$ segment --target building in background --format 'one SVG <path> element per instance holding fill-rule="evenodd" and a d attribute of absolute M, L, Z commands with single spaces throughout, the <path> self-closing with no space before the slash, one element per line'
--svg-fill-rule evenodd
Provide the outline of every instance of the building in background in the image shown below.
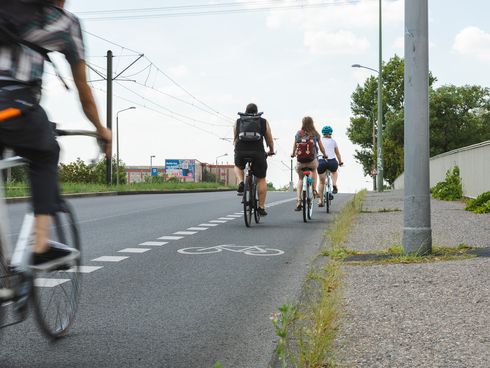
<path fill-rule="evenodd" d="M 234 165 L 223 165 L 207 164 L 205 168 L 213 174 L 217 176 L 218 180 L 226 185 L 238 185 L 238 180 L 235 174 L 234 169 Z"/>

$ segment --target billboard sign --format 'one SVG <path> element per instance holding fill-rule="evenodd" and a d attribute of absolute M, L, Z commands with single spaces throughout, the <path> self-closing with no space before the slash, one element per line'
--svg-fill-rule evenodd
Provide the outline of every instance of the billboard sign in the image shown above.
<path fill-rule="evenodd" d="M 174 177 L 180 180 L 191 181 L 195 181 L 195 160 L 187 160 L 173 159 L 167 160 L 166 158 L 165 163 L 165 167 L 168 178 Z"/>

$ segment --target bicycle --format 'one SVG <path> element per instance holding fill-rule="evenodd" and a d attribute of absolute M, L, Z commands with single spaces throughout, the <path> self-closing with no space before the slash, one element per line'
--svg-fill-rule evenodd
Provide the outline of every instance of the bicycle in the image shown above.
<path fill-rule="evenodd" d="M 311 220 L 313 211 L 313 189 L 312 187 L 313 181 L 311 177 L 311 173 L 312 173 L 310 168 L 305 168 L 303 172 L 302 187 L 302 192 L 301 197 L 302 205 L 303 219 L 306 223 L 308 219 Z"/>
<path fill-rule="evenodd" d="M 258 210 L 259 206 L 258 193 L 257 183 L 257 179 L 253 172 L 253 166 L 252 164 L 253 158 L 249 157 L 245 157 L 244 159 L 246 163 L 244 171 L 244 190 L 242 202 L 243 206 L 244 220 L 247 227 L 251 227 L 252 221 L 252 214 L 256 224 L 259 224 L 261 216 Z M 267 154 L 266 157 L 268 157 L 273 154 Z"/>
<path fill-rule="evenodd" d="M 6 202 L 2 196 L 4 192 L 1 170 L 23 165 L 28 162 L 19 156 L 11 158 L 0 160 L 0 329 L 20 323 L 27 318 L 29 302 L 34 310 L 35 318 L 42 333 L 49 338 L 56 339 L 63 337 L 74 322 L 80 296 L 81 280 L 81 274 L 77 271 L 81 264 L 81 245 L 79 232 L 74 212 L 64 199 L 59 198 L 59 209 L 53 217 L 53 225 L 51 229 L 50 239 L 64 244 L 75 250 L 69 259 L 53 261 L 37 266 L 30 265 L 34 223 L 34 215 L 31 211 L 25 215 L 16 245 L 12 252 L 9 236 L 9 229 Z M 54 129 L 58 136 L 78 135 L 96 137 L 101 149 L 103 144 L 95 132 L 78 130 L 70 131 Z M 4 323 L 7 313 L 12 316 L 12 321 Z"/>
<path fill-rule="evenodd" d="M 331 183 L 331 175 L 329 170 L 327 170 L 326 173 L 326 178 L 324 187 L 323 192 L 323 201 L 326 208 L 326 212 L 328 213 L 330 212 L 331 202 L 333 198 Z"/>

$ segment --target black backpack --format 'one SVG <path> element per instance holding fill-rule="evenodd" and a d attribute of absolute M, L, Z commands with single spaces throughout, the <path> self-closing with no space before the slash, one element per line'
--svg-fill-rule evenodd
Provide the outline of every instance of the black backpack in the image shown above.
<path fill-rule="evenodd" d="M 44 27 L 44 22 L 45 18 L 44 13 L 48 7 L 54 7 L 52 0 L 1 0 L 0 11 L 0 46 L 6 46 L 23 45 L 35 51 L 43 56 L 45 60 L 51 63 L 58 77 L 67 89 L 70 89 L 60 75 L 56 66 L 51 60 L 48 54 L 49 50 L 26 40 L 22 39 L 21 33 L 27 25 L 38 22 L 41 27 Z"/>
<path fill-rule="evenodd" d="M 237 130 L 238 140 L 246 142 L 252 142 L 259 141 L 263 138 L 261 127 L 261 118 L 262 112 L 256 114 L 238 113 L 240 117 L 238 121 L 238 128 Z"/>

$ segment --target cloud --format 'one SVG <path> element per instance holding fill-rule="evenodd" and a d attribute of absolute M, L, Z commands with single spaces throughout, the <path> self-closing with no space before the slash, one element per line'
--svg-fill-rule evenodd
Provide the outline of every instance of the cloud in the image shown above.
<path fill-rule="evenodd" d="M 453 46 L 453 50 L 458 53 L 462 55 L 468 55 L 485 61 L 490 60 L 490 34 L 478 28 L 473 26 L 469 26 L 461 31 L 455 38 Z"/>
<path fill-rule="evenodd" d="M 170 67 L 168 70 L 169 74 L 173 77 L 176 78 L 180 78 L 187 77 L 190 73 L 189 69 L 184 65 L 177 65 L 179 66 Z"/>
<path fill-rule="evenodd" d="M 368 40 L 364 37 L 358 37 L 353 33 L 349 31 L 341 31 L 328 33 L 323 31 L 314 32 L 312 31 L 307 31 L 304 35 L 304 45 L 314 54 L 320 54 L 351 55 L 358 54 L 369 48 L 370 44 Z"/>

